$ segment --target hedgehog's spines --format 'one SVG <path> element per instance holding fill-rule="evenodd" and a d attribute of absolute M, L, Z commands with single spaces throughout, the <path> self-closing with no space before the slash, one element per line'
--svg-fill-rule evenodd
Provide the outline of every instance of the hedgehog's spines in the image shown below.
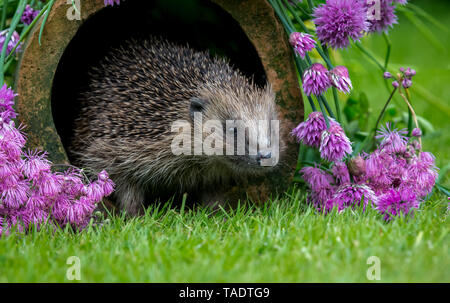
<path fill-rule="evenodd" d="M 122 208 L 131 203 L 128 212 L 135 212 L 143 190 L 154 191 L 163 188 L 169 191 L 183 192 L 198 187 L 203 188 L 214 182 L 223 184 L 226 180 L 244 176 L 244 172 L 253 174 L 244 167 L 225 165 L 221 157 L 189 156 L 174 156 L 170 148 L 174 134 L 170 132 L 173 121 L 181 120 L 190 121 L 189 107 L 191 98 L 196 97 L 208 100 L 208 108 L 204 111 L 205 119 L 224 121 L 230 119 L 254 120 L 259 119 L 269 120 L 276 119 L 275 97 L 269 85 L 262 89 L 257 87 L 253 80 L 245 78 L 237 69 L 232 68 L 226 59 L 213 58 L 206 52 L 197 52 L 188 47 L 176 45 L 158 38 L 152 38 L 146 41 L 130 40 L 126 45 L 110 51 L 97 67 L 92 68 L 89 74 L 90 81 L 87 90 L 80 93 L 81 112 L 75 122 L 74 136 L 69 151 L 72 161 L 80 167 L 89 167 L 96 171 L 107 170 L 113 180 L 118 184 L 116 197 L 131 200 L 123 202 Z"/>

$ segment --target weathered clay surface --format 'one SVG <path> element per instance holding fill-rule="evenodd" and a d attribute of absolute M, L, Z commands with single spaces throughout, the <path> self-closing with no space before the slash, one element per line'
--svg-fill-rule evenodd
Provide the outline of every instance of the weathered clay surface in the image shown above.
<path fill-rule="evenodd" d="M 81 1 L 81 20 L 69 20 L 66 15 L 69 6 L 65 0 L 57 0 L 49 16 L 43 32 L 40 46 L 38 40 L 40 26 L 36 26 L 25 45 L 16 76 L 15 89 L 19 96 L 16 101 L 20 122 L 27 125 L 28 143 L 29 148 L 38 148 L 48 151 L 50 159 L 56 163 L 68 163 L 68 159 L 53 121 L 51 107 L 51 95 L 53 79 L 60 59 L 65 49 L 83 22 L 96 12 L 104 8 L 104 0 Z M 264 66 L 267 77 L 277 95 L 277 102 L 282 117 L 281 126 L 282 135 L 288 144 L 287 157 L 283 169 L 273 176 L 267 179 L 261 179 L 239 188 L 233 188 L 229 193 L 229 197 L 238 198 L 243 198 L 247 195 L 254 200 L 265 200 L 273 193 L 283 191 L 292 176 L 296 162 L 298 147 L 289 135 L 289 131 L 299 122 L 303 120 L 303 104 L 299 88 L 291 51 L 283 28 L 270 5 L 264 0 L 211 0 L 230 13 L 233 18 L 238 21 L 257 51 Z"/>
<path fill-rule="evenodd" d="M 82 1 L 81 20 L 69 20 L 66 13 L 70 7 L 65 0 L 57 0 L 54 5 L 47 20 L 41 39 L 41 44 L 39 44 L 39 37 L 40 23 L 35 27 L 25 45 L 19 64 L 15 79 L 15 90 L 19 95 L 16 102 L 16 108 L 19 114 L 19 121 L 27 126 L 28 144 L 29 148 L 37 148 L 48 151 L 50 159 L 57 163 L 68 163 L 68 159 L 54 124 L 51 109 L 51 95 L 53 80 L 59 61 L 65 49 L 83 22 L 98 10 L 103 8 L 105 3 L 101 0 L 89 1 Z"/>

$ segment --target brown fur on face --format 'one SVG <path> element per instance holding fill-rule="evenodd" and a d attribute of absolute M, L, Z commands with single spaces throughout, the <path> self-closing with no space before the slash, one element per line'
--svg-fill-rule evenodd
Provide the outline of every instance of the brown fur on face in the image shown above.
<path fill-rule="evenodd" d="M 146 196 L 157 197 L 160 192 L 175 193 L 206 191 L 219 187 L 225 187 L 232 182 L 269 172 L 270 168 L 261 168 L 257 164 L 254 156 L 184 155 L 175 156 L 170 148 L 175 134 L 170 130 L 174 121 L 182 120 L 192 122 L 192 100 L 201 100 L 203 121 L 216 119 L 225 125 L 225 120 L 241 120 L 248 126 L 248 132 L 255 131 L 258 120 L 278 120 L 274 94 L 269 84 L 264 88 L 257 87 L 224 60 L 212 58 L 205 52 L 197 52 L 187 47 L 179 46 L 153 38 L 146 41 L 130 41 L 127 46 L 109 53 L 99 66 L 91 71 L 89 88 L 80 95 L 81 112 L 75 123 L 75 134 L 68 152 L 76 165 L 97 172 L 106 169 L 117 186 L 114 196 L 120 207 L 133 216 L 141 210 Z M 270 142 L 270 129 L 266 129 L 261 135 Z M 285 149 L 280 137 L 280 153 Z"/>

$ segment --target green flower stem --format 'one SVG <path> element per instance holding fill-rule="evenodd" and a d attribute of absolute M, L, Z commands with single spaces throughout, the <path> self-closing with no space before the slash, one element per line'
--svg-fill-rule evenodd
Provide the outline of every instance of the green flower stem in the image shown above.
<path fill-rule="evenodd" d="M 39 35 L 38 42 L 39 40 L 39 45 L 41 45 L 41 38 L 44 28 L 44 26 L 49 16 L 49 15 L 54 3 L 55 3 L 55 0 L 50 0 L 48 8 L 45 13 L 45 15 L 43 21 L 42 21 L 40 30 Z"/>
<path fill-rule="evenodd" d="M 295 31 L 295 27 L 290 18 L 286 10 L 286 9 L 281 1 L 281 0 L 277 0 L 278 5 L 281 10 L 286 21 L 289 25 L 292 30 Z M 286 2 L 286 0 L 282 0 L 284 1 Z M 289 9 L 291 9 L 290 7 L 289 5 Z"/>
<path fill-rule="evenodd" d="M 342 121 L 342 117 L 341 112 L 338 95 L 337 92 L 337 90 L 333 85 L 332 89 L 335 106 L 336 109 L 337 119 L 340 124 Z M 322 45 L 324 53 L 330 61 L 331 63 L 331 61 L 328 49 L 325 45 Z M 328 65 L 328 68 L 330 69 L 334 68 L 332 66 Z"/>
<path fill-rule="evenodd" d="M 290 11 L 294 18 L 301 27 L 302 27 L 303 31 L 309 34 L 310 32 L 308 28 L 306 26 L 301 19 L 292 8 L 287 1 L 288 0 L 283 0 L 288 10 Z"/>
<path fill-rule="evenodd" d="M 313 112 L 317 111 L 317 109 L 315 105 L 311 96 L 307 96 L 307 98 L 311 106 Z"/>
<path fill-rule="evenodd" d="M 286 6 L 291 13 L 294 17 L 294 18 L 301 27 L 305 33 L 310 34 L 311 34 L 309 30 L 301 19 L 295 12 L 292 8 L 287 2 L 287 0 L 282 0 L 285 2 Z M 315 48 L 319 54 L 323 59 L 329 67 L 329 68 L 333 68 L 333 65 L 329 59 L 319 45 L 318 44 Z"/>
<path fill-rule="evenodd" d="M 3 70 L 4 74 L 6 72 L 13 61 L 14 60 L 9 59 L 11 60 L 7 60 L 5 64 L 4 65 L 4 69 L 3 67 L 4 71 Z"/>
<path fill-rule="evenodd" d="M 295 3 L 295 7 L 299 10 L 305 15 L 310 15 L 310 12 L 306 11 L 304 8 L 299 5 L 299 3 L 298 1 L 296 5 Z"/>
<path fill-rule="evenodd" d="M 278 5 L 273 0 L 269 0 L 270 4 L 273 6 L 275 11 L 279 17 L 285 27 L 285 29 L 289 35 L 290 33 L 295 31 L 295 29 L 291 28 L 287 21 L 283 19 L 285 18 L 284 14 L 283 16 L 280 9 Z M 297 68 L 300 75 L 300 79 L 303 80 L 304 62 L 297 56 L 295 56 L 295 63 Z M 317 111 L 317 109 L 312 98 L 310 96 L 306 96 L 310 104 L 312 111 Z M 308 56 L 307 61 L 309 58 L 309 64 L 311 64 L 311 60 Z"/>
<path fill-rule="evenodd" d="M 388 106 L 394 95 L 397 90 L 397 89 L 395 86 L 394 88 L 388 99 L 379 115 L 374 128 L 373 131 L 375 132 L 378 128 L 380 122 Z"/>
<path fill-rule="evenodd" d="M 286 20 L 286 11 L 281 0 L 269 0 L 270 4 L 273 6 L 275 11 L 279 17 L 289 34 L 295 30 Z M 284 0 L 287 8 L 293 15 L 295 19 L 301 26 L 307 34 L 309 31 L 306 27 L 301 19 L 293 10 L 288 4 L 286 0 Z M 335 119 L 335 117 L 325 97 L 320 95 L 317 99 L 324 103 L 318 105 L 325 106 L 329 113 L 331 117 Z M 316 46 L 316 49 L 325 61 L 327 65 L 332 67 L 332 64 L 328 58 L 320 48 L 320 47 Z M 306 55 L 306 59 L 309 65 L 312 65 L 312 61 L 307 53 Z M 313 103 L 310 99 L 310 104 L 315 104 Z M 304 68 L 301 69 L 304 70 Z"/>
<path fill-rule="evenodd" d="M 314 4 L 313 6 L 312 0 L 308 0 L 307 3 L 310 11 L 313 12 Z"/>
<path fill-rule="evenodd" d="M 310 67 L 312 65 L 312 61 L 309 55 L 308 55 L 306 52 L 305 57 Z"/>
<path fill-rule="evenodd" d="M 18 6 L 15 14 L 12 20 L 1 52 L 0 59 L 0 84 L 4 84 L 4 71 L 3 73 L 4 67 L 6 54 L 8 43 L 11 39 L 12 35 L 14 32 L 18 23 L 19 22 L 24 10 L 27 3 L 27 0 L 21 0 Z"/>
<path fill-rule="evenodd" d="M 360 44 L 362 43 L 355 42 L 354 45 L 364 54 L 373 62 L 383 71 L 383 74 L 386 70 L 380 62 L 367 50 Z"/>
<path fill-rule="evenodd" d="M 319 97 L 317 97 L 318 102 L 321 109 L 322 115 L 323 113 L 324 118 L 327 128 L 327 130 L 330 126 L 329 120 L 325 110 L 324 105 L 321 98 Z"/>
<path fill-rule="evenodd" d="M 334 119 L 336 119 L 336 118 L 329 105 L 325 97 L 326 96 L 320 95 L 319 97 L 322 101 L 326 108 L 330 116 Z"/>
<path fill-rule="evenodd" d="M 38 21 L 40 18 L 45 12 L 48 8 L 49 4 L 48 2 L 39 13 L 36 17 L 24 30 L 21 34 L 18 42 L 12 50 L 6 59 L 7 62 L 12 59 L 16 49 L 24 40 L 33 27 Z M 3 69 L 6 70 L 6 69 L 7 68 Z"/>
<path fill-rule="evenodd" d="M 413 128 L 413 119 L 411 110 L 408 109 L 408 136 L 411 137 Z"/>
<path fill-rule="evenodd" d="M 411 137 L 413 128 L 413 119 L 415 123 L 416 121 L 416 127 L 419 127 L 417 121 L 414 111 L 411 105 L 409 93 L 407 89 L 405 88 L 402 89 L 405 91 L 406 95 L 402 93 L 401 88 L 399 91 L 401 96 L 404 100 L 408 107 L 408 136 Z"/>
<path fill-rule="evenodd" d="M 8 6 L 7 3 L 8 5 L 8 0 L 4 0 L 3 3 L 4 3 L 2 11 L 2 14 L 0 26 L 1 26 L 0 29 L 4 29 L 5 28 L 6 20 L 7 10 Z"/>
<path fill-rule="evenodd" d="M 322 57 L 326 63 L 329 68 L 333 68 L 333 65 L 326 54 L 325 54 L 319 46 L 316 46 L 316 49 Z M 327 109 L 330 114 L 331 117 L 335 118 L 335 117 L 325 97 L 324 96 L 320 96 L 320 98 L 323 102 Z M 302 26 L 306 33 L 309 33 L 309 31 L 306 27 L 303 22 L 298 16 L 295 12 L 290 12 L 293 13 L 294 17 L 298 23 Z M 309 65 L 312 65 L 312 61 L 309 55 L 305 53 L 305 57 Z M 288 9 L 290 8 L 291 9 L 289 5 L 288 4 Z"/>
<path fill-rule="evenodd" d="M 394 95 L 397 90 L 398 89 L 394 87 L 394 89 L 391 93 L 388 99 L 379 115 L 375 124 L 375 126 L 369 133 L 360 145 L 359 145 L 354 149 L 353 154 L 354 156 L 358 154 L 365 148 L 368 143 L 375 135 L 378 128 L 380 122 L 386 110 Z"/>
<path fill-rule="evenodd" d="M 283 24 L 289 36 L 290 33 L 295 31 L 295 29 L 291 27 L 287 21 L 286 21 L 284 16 L 281 11 L 280 8 L 275 0 L 268 0 L 274 9 L 280 20 Z"/>
<path fill-rule="evenodd" d="M 415 125 L 418 129 L 419 127 L 417 117 L 413 108 L 407 96 L 403 93 L 402 92 L 401 88 L 399 91 L 400 95 L 407 105 L 409 109 L 409 113 L 411 116 L 412 117 L 411 121 L 411 125 L 408 125 L 409 129 L 409 135 L 411 135 L 412 129 L 412 120 L 414 120 Z M 422 146 L 422 142 L 420 137 L 419 136 L 419 141 L 421 146 Z M 406 93 L 407 95 L 408 93 L 407 89 L 404 89 Z"/>
<path fill-rule="evenodd" d="M 389 62 L 391 51 L 391 46 L 392 44 L 389 37 L 388 36 L 385 32 L 383 32 L 383 36 L 385 40 L 387 47 L 386 56 L 385 58 L 384 69 L 387 70 Z"/>
<path fill-rule="evenodd" d="M 341 110 L 338 97 L 337 90 L 334 86 L 332 88 L 333 96 L 335 104 L 336 111 L 337 117 L 337 121 L 340 123 L 342 123 L 342 119 Z"/>
<path fill-rule="evenodd" d="M 304 64 L 302 60 L 296 56 L 295 57 L 295 63 L 300 76 L 300 80 L 303 81 L 303 64 Z M 313 112 L 317 110 L 312 98 L 309 96 L 307 96 L 307 98 L 310 104 L 311 108 Z"/>

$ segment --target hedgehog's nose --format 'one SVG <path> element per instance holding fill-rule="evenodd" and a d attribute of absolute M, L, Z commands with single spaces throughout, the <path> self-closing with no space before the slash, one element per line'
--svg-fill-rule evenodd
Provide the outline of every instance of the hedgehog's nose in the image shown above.
<path fill-rule="evenodd" d="M 262 151 L 264 152 L 259 151 L 257 154 L 257 160 L 266 159 L 272 158 L 271 157 L 271 152 L 269 151 Z"/>

